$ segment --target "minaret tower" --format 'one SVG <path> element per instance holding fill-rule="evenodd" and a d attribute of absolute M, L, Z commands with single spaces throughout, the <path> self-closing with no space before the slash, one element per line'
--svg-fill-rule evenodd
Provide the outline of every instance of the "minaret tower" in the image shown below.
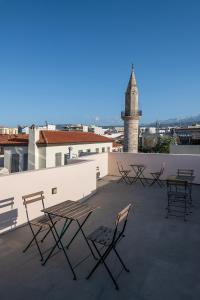
<path fill-rule="evenodd" d="M 138 153 L 138 137 L 139 119 L 142 114 L 142 112 L 138 110 L 138 90 L 137 86 L 134 72 L 133 68 L 133 64 L 132 66 L 131 73 L 129 81 L 125 95 L 125 111 L 122 111 L 121 116 L 121 117 L 124 121 L 124 147 L 123 151 L 126 152 Z"/>

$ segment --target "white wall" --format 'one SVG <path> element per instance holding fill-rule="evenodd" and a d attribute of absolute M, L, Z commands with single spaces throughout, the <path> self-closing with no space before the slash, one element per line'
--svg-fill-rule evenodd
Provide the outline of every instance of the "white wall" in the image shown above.
<path fill-rule="evenodd" d="M 0 178 L 0 233 L 11 229 L 11 227 L 2 228 L 2 221 L 4 217 L 3 213 L 9 212 L 12 213 L 11 208 L 9 207 L 2 208 L 1 205 L 3 199 L 14 198 L 14 203 L 13 210 L 17 211 L 17 226 L 26 223 L 26 218 L 25 209 L 22 202 L 22 195 L 28 194 L 43 190 L 45 194 L 45 205 L 48 207 L 63 201 L 68 200 L 76 201 L 92 195 L 96 189 L 96 164 L 92 161 L 80 161 L 80 163 L 56 168 L 45 169 L 41 170 L 29 171 L 2 176 Z M 40 215 L 40 203 L 30 206 L 32 217 L 34 218 Z M 57 194 L 52 195 L 52 188 L 57 187 Z"/>
<path fill-rule="evenodd" d="M 23 155 L 28 152 L 28 147 L 24 146 L 25 147 L 21 146 L 13 147 L 14 146 L 10 147 L 5 147 L 4 150 L 4 167 L 7 168 L 11 173 L 11 160 L 12 154 L 19 154 L 19 171 L 23 171 Z"/>
<path fill-rule="evenodd" d="M 95 163 L 95 167 L 97 170 L 97 166 L 98 167 L 100 174 L 99 173 L 100 177 L 101 178 L 108 175 L 108 153 L 101 153 L 92 155 L 84 156 L 84 159 L 90 160 L 94 162 Z"/>
<path fill-rule="evenodd" d="M 131 170 L 130 164 L 144 164 L 146 167 L 144 174 L 146 178 L 151 178 L 150 172 L 152 172 L 160 170 L 162 163 L 165 163 L 165 170 L 162 178 L 166 180 L 167 176 L 176 174 L 178 168 L 194 169 L 195 175 L 195 183 L 200 184 L 200 156 L 198 155 L 163 154 L 153 153 L 136 153 L 138 154 L 130 153 L 119 153 L 113 152 L 108 154 L 108 171 L 109 175 L 119 176 L 117 165 L 117 160 L 122 161 L 123 165 Z"/>
<path fill-rule="evenodd" d="M 200 154 L 200 145 L 170 145 L 170 153 L 173 154 Z"/>
<path fill-rule="evenodd" d="M 54 167 L 55 165 L 55 154 L 61 152 L 62 154 L 62 163 L 64 166 L 64 154 L 68 154 L 69 152 L 68 148 L 70 147 L 74 148 L 72 150 L 73 155 L 77 156 L 78 159 L 78 151 L 81 150 L 86 153 L 88 148 L 92 152 L 96 152 L 96 148 L 100 148 L 99 149 L 100 154 L 102 152 L 102 148 L 104 147 L 106 152 L 107 152 L 107 147 L 110 147 L 110 151 L 112 151 L 112 143 L 95 143 L 97 144 L 90 143 L 92 144 L 87 144 L 69 145 L 62 145 L 50 146 L 46 147 L 46 167 Z"/>
<path fill-rule="evenodd" d="M 34 170 L 39 168 L 39 150 L 36 144 L 37 141 L 39 140 L 40 132 L 39 128 L 35 127 L 31 128 L 29 128 L 29 134 L 28 151 L 28 170 Z"/>
<path fill-rule="evenodd" d="M 46 147 L 40 147 L 38 148 L 39 158 L 39 165 L 38 163 L 39 169 L 46 168 Z"/>

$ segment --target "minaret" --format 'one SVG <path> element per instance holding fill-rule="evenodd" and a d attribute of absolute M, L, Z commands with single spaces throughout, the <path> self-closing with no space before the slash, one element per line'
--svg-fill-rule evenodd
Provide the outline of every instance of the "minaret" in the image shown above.
<path fill-rule="evenodd" d="M 124 121 L 124 147 L 123 151 L 126 152 L 138 153 L 138 135 L 139 119 L 142 113 L 138 109 L 138 90 L 137 86 L 134 72 L 133 68 L 133 64 L 132 66 L 131 73 L 129 81 L 125 95 L 125 111 L 122 111 L 121 116 Z"/>

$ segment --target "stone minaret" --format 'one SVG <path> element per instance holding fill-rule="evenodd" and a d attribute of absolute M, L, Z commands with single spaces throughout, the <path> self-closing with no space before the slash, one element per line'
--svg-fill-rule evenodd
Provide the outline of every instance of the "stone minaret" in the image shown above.
<path fill-rule="evenodd" d="M 132 67 L 131 73 L 125 96 L 125 111 L 122 111 L 121 116 L 124 121 L 124 147 L 123 151 L 126 152 L 138 153 L 138 135 L 139 119 L 141 115 L 141 111 L 138 110 L 138 92 L 133 66 Z"/>

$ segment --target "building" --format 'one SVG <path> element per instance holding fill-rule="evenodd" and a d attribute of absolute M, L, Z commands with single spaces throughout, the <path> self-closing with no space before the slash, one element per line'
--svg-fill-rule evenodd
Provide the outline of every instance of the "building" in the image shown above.
<path fill-rule="evenodd" d="M 99 126 L 93 125 L 74 124 L 68 124 L 64 125 L 57 125 L 56 127 L 58 130 L 71 131 L 89 132 L 92 132 L 99 135 L 104 135 L 104 133 L 106 130 Z"/>
<path fill-rule="evenodd" d="M 8 134 L 17 134 L 18 132 L 18 128 L 12 128 L 8 127 L 0 126 L 0 134 L 5 134 L 3 135 Z"/>
<path fill-rule="evenodd" d="M 139 119 L 141 115 L 141 111 L 138 110 L 138 90 L 137 86 L 134 72 L 132 66 L 132 69 L 128 85 L 125 96 L 125 111 L 123 111 L 122 110 L 121 117 L 124 121 L 124 152 L 128 152 L 137 153 L 138 151 L 138 137 Z"/>
<path fill-rule="evenodd" d="M 196 126 L 180 127 L 176 127 L 172 129 L 171 130 L 172 133 L 175 134 L 178 139 L 178 143 L 182 145 L 200 145 L 200 125 L 194 125 Z"/>
<path fill-rule="evenodd" d="M 56 130 L 56 125 L 52 124 L 47 124 L 43 126 L 38 126 L 38 129 L 41 130 Z M 23 127 L 19 126 L 19 131 L 17 132 L 22 133 L 29 134 L 29 128 L 31 127 L 27 126 Z"/>
<path fill-rule="evenodd" d="M 41 130 L 33 125 L 29 130 L 29 135 L 23 134 L 15 135 L 3 140 L 0 145 L 4 147 L 4 167 L 8 169 L 11 173 L 15 172 L 53 167 L 58 166 L 66 165 L 68 159 L 81 157 L 80 156 L 84 153 L 90 154 L 95 153 L 111 152 L 113 147 L 113 140 L 105 137 L 86 132 L 74 132 Z"/>

